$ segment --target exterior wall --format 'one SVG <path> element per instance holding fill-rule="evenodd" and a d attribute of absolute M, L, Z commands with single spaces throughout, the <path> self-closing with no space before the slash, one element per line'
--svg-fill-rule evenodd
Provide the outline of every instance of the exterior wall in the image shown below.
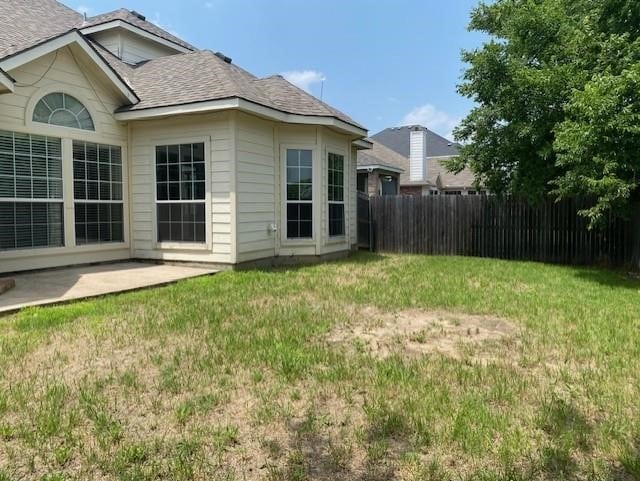
<path fill-rule="evenodd" d="M 368 174 L 367 183 L 367 192 L 369 196 L 375 196 L 380 194 L 380 180 L 378 171 L 374 171 Z"/>
<path fill-rule="evenodd" d="M 236 141 L 236 190 L 237 212 L 237 263 L 275 256 L 315 256 L 348 250 L 356 241 L 356 153 L 351 148 L 351 142 L 349 138 L 322 127 L 282 124 L 272 122 L 242 113 L 232 114 Z M 284 195 L 286 169 L 284 165 L 283 153 L 288 148 L 310 148 L 313 152 L 314 239 L 286 239 L 286 205 Z M 345 161 L 345 236 L 333 239 L 328 236 L 328 225 L 327 184 L 328 180 L 327 157 L 329 151 L 344 155 Z"/>
<path fill-rule="evenodd" d="M 147 39 L 141 37 L 124 29 L 114 28 L 114 29 L 97 32 L 91 35 L 93 39 L 106 49 L 127 63 L 134 64 L 144 61 L 177 53 L 177 51 Z"/>
<path fill-rule="evenodd" d="M 130 157 L 132 237 L 132 254 L 135 258 L 200 262 L 235 263 L 233 191 L 233 153 L 234 137 L 229 113 L 222 112 L 213 114 L 176 117 L 159 120 L 133 122 L 130 127 Z M 207 212 L 210 217 L 207 226 L 207 241 L 205 245 L 187 247 L 179 245 L 172 246 L 160 245 L 157 241 L 155 191 L 155 145 L 186 143 L 190 142 L 205 142 L 205 158 L 207 173 Z"/>
<path fill-rule="evenodd" d="M 62 138 L 63 160 L 65 246 L 56 248 L 40 248 L 0 251 L 0 272 L 7 272 L 82 263 L 124 259 L 129 257 L 129 237 L 125 227 L 128 223 L 128 196 L 126 128 L 114 119 L 112 112 L 124 102 L 119 94 L 102 82 L 102 75 L 93 64 L 84 61 L 84 53 L 73 47 L 66 47 L 8 72 L 19 84 L 14 93 L 0 95 L 0 129 L 10 131 Z M 123 161 L 123 188 L 125 232 L 124 243 L 98 244 L 75 246 L 73 191 L 72 140 L 80 140 L 121 146 Z M 65 92 L 75 97 L 85 105 L 92 115 L 96 132 L 39 124 L 31 121 L 33 109 L 40 98 L 50 92 Z"/>

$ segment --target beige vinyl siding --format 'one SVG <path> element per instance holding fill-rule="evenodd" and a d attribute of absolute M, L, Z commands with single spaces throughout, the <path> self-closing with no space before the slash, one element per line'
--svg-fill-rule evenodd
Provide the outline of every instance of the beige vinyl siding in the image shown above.
<path fill-rule="evenodd" d="M 177 51 L 150 40 L 145 39 L 131 32 L 124 30 L 121 33 L 121 44 L 122 60 L 128 63 L 138 63 L 142 61 L 153 59 L 178 53 Z"/>
<path fill-rule="evenodd" d="M 69 131 L 68 136 L 88 139 L 87 136 L 98 137 L 104 142 L 120 142 L 126 140 L 126 127 L 114 119 L 112 112 L 122 105 L 123 101 L 112 88 L 108 88 L 102 80 L 103 76 L 94 65 L 84 60 L 84 54 L 76 47 L 66 47 L 55 53 L 49 54 L 13 70 L 8 73 L 17 81 L 16 93 L 0 95 L 0 127 L 4 129 L 26 131 L 41 135 L 47 127 L 38 124 L 32 125 L 28 109 L 33 107 L 36 101 L 46 93 L 60 91 L 73 95 L 89 109 L 93 117 L 96 129 L 95 133 L 58 128 L 59 136 L 64 135 L 65 130 Z"/>
<path fill-rule="evenodd" d="M 357 243 L 357 150 L 354 146 L 350 146 L 350 170 L 351 176 L 348 183 L 349 190 L 348 191 L 348 195 L 349 201 L 347 222 L 350 227 L 349 236 L 350 247 L 353 248 Z"/>
<path fill-rule="evenodd" d="M 90 38 L 95 41 L 101 46 L 110 52 L 117 57 L 120 58 L 122 53 L 122 40 L 119 29 L 113 29 L 94 33 L 90 36 Z"/>
<path fill-rule="evenodd" d="M 144 61 L 170 55 L 176 54 L 177 50 L 172 49 L 163 45 L 141 37 L 129 31 L 119 28 L 115 28 L 109 30 L 98 32 L 91 34 L 91 38 L 103 47 L 127 63 L 134 64 Z"/>
<path fill-rule="evenodd" d="M 228 112 L 204 115 L 176 117 L 168 119 L 136 122 L 132 123 L 130 131 L 130 149 L 132 208 L 132 248 L 134 257 L 156 259 L 225 263 L 232 262 L 232 244 L 231 171 L 231 136 Z M 158 247 L 155 237 L 155 144 L 176 144 L 193 141 L 200 138 L 209 140 L 208 174 L 211 208 L 207 229 L 211 240 L 209 248 L 193 250 L 185 249 L 167 249 Z"/>
<path fill-rule="evenodd" d="M 327 129 L 323 129 L 322 138 L 323 145 L 322 170 L 322 204 L 321 229 L 322 243 L 320 247 L 319 254 L 325 254 L 342 251 L 349 249 L 351 244 L 350 239 L 351 231 L 355 228 L 353 222 L 353 216 L 351 215 L 352 193 L 356 187 L 351 188 L 352 183 L 355 187 L 356 170 L 351 161 L 351 143 L 348 136 L 338 134 Z M 329 151 L 344 156 L 344 201 L 345 223 L 345 235 L 340 237 L 333 238 L 329 236 L 328 228 L 328 155 Z"/>
<path fill-rule="evenodd" d="M 237 114 L 236 119 L 236 158 L 237 218 L 237 258 L 239 262 L 274 256 L 275 254 L 277 232 L 273 232 L 270 227 L 276 222 L 276 160 L 274 156 L 274 128 L 271 122 L 244 114 Z"/>
<path fill-rule="evenodd" d="M 35 60 L 10 71 L 17 84 L 15 93 L 0 95 L 0 129 L 37 135 L 46 135 L 63 139 L 63 166 L 65 199 L 65 247 L 0 251 L 0 272 L 8 272 L 93 262 L 111 261 L 130 257 L 127 229 L 129 218 L 127 214 L 128 207 L 127 150 L 127 134 L 126 127 L 114 119 L 112 112 L 125 101 L 120 94 L 107 84 L 103 73 L 91 62 L 87 60 L 83 51 L 77 47 L 69 46 Z M 80 140 L 121 146 L 123 159 L 123 188 L 125 231 L 125 243 L 73 246 L 73 178 L 71 164 L 71 140 Z M 40 98 L 50 92 L 64 92 L 77 98 L 90 111 L 96 128 L 95 132 L 45 125 L 31 121 L 32 109 Z"/>

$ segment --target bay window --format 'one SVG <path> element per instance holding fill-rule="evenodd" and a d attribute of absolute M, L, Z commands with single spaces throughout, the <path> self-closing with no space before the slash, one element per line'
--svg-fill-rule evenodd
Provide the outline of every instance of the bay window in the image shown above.
<path fill-rule="evenodd" d="M 61 139 L 4 131 L 0 131 L 0 250 L 20 249 L 46 247 L 60 247 L 64 245 L 62 160 Z"/>
<path fill-rule="evenodd" d="M 120 147 L 73 140 L 73 163 L 75 226 L 75 237 L 77 245 L 115 242 L 124 242 L 124 235 L 122 171 L 122 156 Z"/>
<path fill-rule="evenodd" d="M 312 150 L 298 149 L 286 149 L 286 235 L 288 239 L 309 239 L 313 237 L 313 181 Z"/>
<path fill-rule="evenodd" d="M 345 235 L 345 217 L 344 194 L 344 156 L 339 154 L 329 153 L 328 156 L 328 224 L 329 236 L 333 237 Z"/>
<path fill-rule="evenodd" d="M 205 176 L 205 144 L 201 142 L 185 144 L 157 146 L 155 151 L 157 226 L 157 242 L 179 242 L 206 243 L 205 200 L 206 193 Z"/>

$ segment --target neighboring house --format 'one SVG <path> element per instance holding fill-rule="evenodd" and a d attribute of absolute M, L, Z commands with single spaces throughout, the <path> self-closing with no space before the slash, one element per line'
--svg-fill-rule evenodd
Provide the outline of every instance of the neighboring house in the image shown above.
<path fill-rule="evenodd" d="M 367 141 L 371 142 L 371 149 L 358 151 L 357 166 L 357 185 L 358 191 L 370 195 L 398 195 L 400 192 L 400 175 L 406 171 L 403 164 L 404 159 L 398 154 L 379 143 L 366 139 Z"/>
<path fill-rule="evenodd" d="M 134 258 L 173 261 L 202 262 L 229 265 L 280 257 L 337 255 L 348 251 L 356 245 L 356 149 L 367 148 L 366 129 L 344 114 L 304 92 L 278 76 L 258 78 L 240 68 L 222 54 L 200 50 L 151 23 L 134 11 L 122 10 L 87 18 L 53 0 L 3 0 L 0 4 L 0 272 Z"/>
<path fill-rule="evenodd" d="M 374 142 L 371 150 L 359 152 L 358 157 L 358 170 L 360 175 L 361 170 L 369 163 L 372 156 L 382 165 L 390 165 L 400 170 L 399 179 L 399 190 L 400 194 L 425 195 L 463 195 L 483 193 L 474 184 L 474 175 L 467 168 L 456 174 L 448 170 L 444 165 L 445 161 L 459 154 L 459 144 L 454 143 L 422 126 L 405 126 L 385 129 L 367 140 Z"/>

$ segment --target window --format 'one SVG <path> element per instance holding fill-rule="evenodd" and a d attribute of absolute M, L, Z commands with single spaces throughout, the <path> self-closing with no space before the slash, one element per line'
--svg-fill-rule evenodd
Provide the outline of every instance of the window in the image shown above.
<path fill-rule="evenodd" d="M 397 195 L 398 192 L 397 177 L 389 175 L 385 175 L 380 177 L 381 185 L 381 195 Z"/>
<path fill-rule="evenodd" d="M 462 192 L 458 190 L 452 190 L 450 191 L 445 191 L 444 194 L 448 196 L 462 195 Z"/>
<path fill-rule="evenodd" d="M 82 103 L 75 98 L 64 93 L 57 92 L 48 94 L 38 101 L 33 113 L 33 121 L 36 122 L 91 131 L 95 130 L 94 124 L 90 114 Z"/>
<path fill-rule="evenodd" d="M 358 173 L 357 176 L 357 188 L 358 192 L 367 193 L 368 189 L 367 185 L 368 183 L 368 174 L 366 173 Z"/>
<path fill-rule="evenodd" d="M 434 189 L 433 189 L 429 191 L 429 195 L 435 196 L 439 195 L 439 191 Z"/>
<path fill-rule="evenodd" d="M 162 242 L 184 242 L 205 243 L 206 239 L 205 230 L 205 148 L 204 143 L 192 143 L 194 144 L 166 145 L 156 147 L 156 191 L 157 213 L 157 241 Z"/>
<path fill-rule="evenodd" d="M 121 147 L 77 141 L 73 141 L 74 206 L 75 214 L 75 236 L 77 245 L 114 242 L 123 242 L 124 236 L 122 174 Z"/>
<path fill-rule="evenodd" d="M 307 238 L 313 238 L 313 208 L 312 199 L 313 183 L 312 150 L 286 149 L 286 207 L 287 223 L 286 234 L 288 239 Z"/>
<path fill-rule="evenodd" d="M 19 249 L 43 247 L 59 247 L 64 245 L 62 160 L 61 139 L 0 131 L 0 250 Z"/>
<path fill-rule="evenodd" d="M 345 220 L 344 197 L 344 156 L 339 154 L 329 153 L 328 156 L 328 208 L 329 214 L 328 218 L 329 224 L 329 236 L 341 236 L 345 234 Z"/>

